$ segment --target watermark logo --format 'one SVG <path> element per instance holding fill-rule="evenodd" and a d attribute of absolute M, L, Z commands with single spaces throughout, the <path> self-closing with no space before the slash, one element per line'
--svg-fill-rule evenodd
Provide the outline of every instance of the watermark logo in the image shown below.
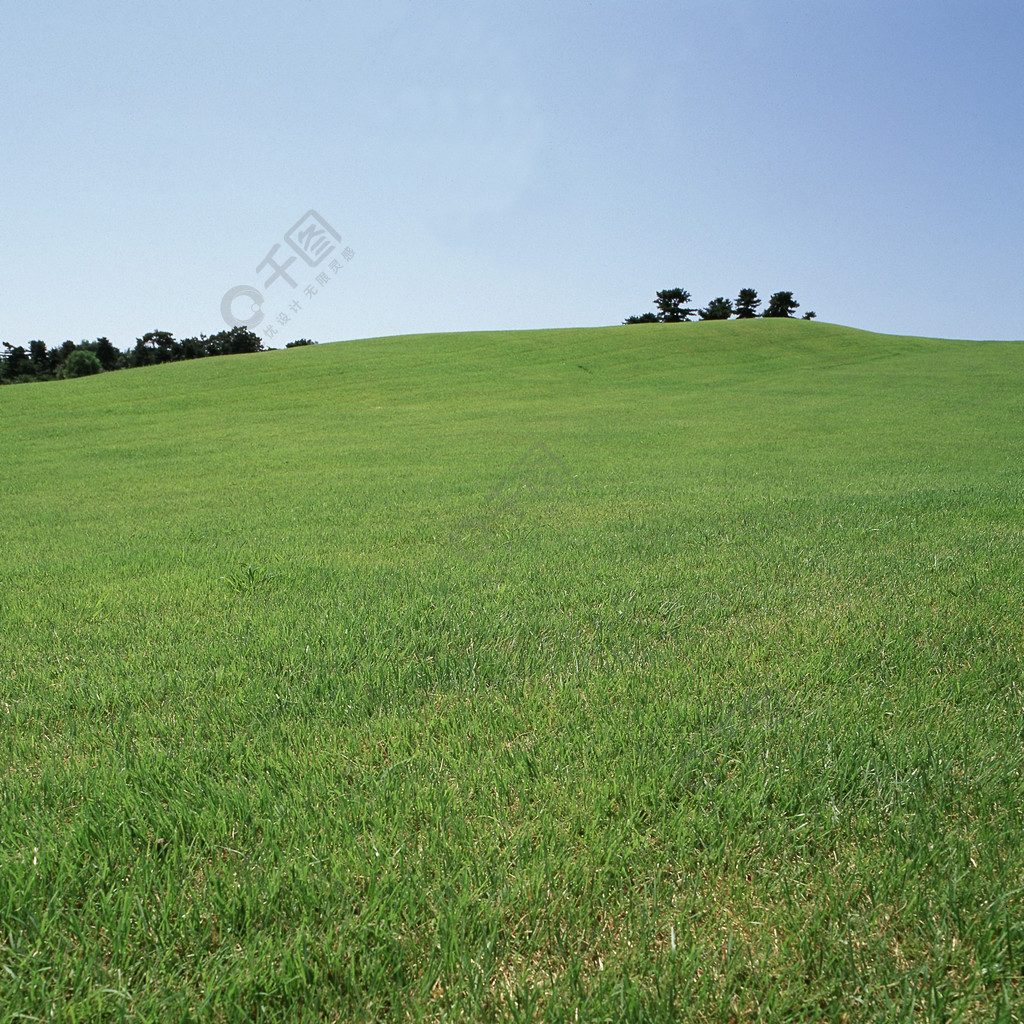
<path fill-rule="evenodd" d="M 303 310 L 302 301 L 292 293 L 300 289 L 304 301 L 312 301 L 356 255 L 350 247 L 339 248 L 342 244 L 342 236 L 315 210 L 310 208 L 282 237 L 289 250 L 277 255 L 283 248 L 282 243 L 275 243 L 264 258 L 255 266 L 255 272 L 261 276 L 262 289 L 250 284 L 237 285 L 226 292 L 221 301 L 221 315 L 229 327 L 244 327 L 253 329 L 266 322 L 262 330 L 265 339 L 270 339 Z M 292 291 L 283 293 L 286 298 L 279 300 L 284 308 L 268 316 L 265 312 L 266 296 L 273 288 L 275 297 L 281 296 L 284 285 Z M 310 269 L 325 268 L 300 286 L 303 264 Z"/>
<path fill-rule="evenodd" d="M 334 241 L 340 244 L 341 239 L 331 226 L 314 210 L 309 210 L 285 235 L 285 239 L 288 243 L 309 266 L 316 267 L 335 249 Z"/>

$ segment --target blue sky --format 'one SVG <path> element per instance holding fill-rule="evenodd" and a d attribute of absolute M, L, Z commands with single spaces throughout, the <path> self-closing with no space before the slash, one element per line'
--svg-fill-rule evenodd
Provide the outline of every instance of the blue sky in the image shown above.
<path fill-rule="evenodd" d="M 699 303 L 752 286 L 762 295 L 786 289 L 821 319 L 883 332 L 970 338 L 1024 339 L 1024 3 L 992 0 L 713 0 L 670 3 L 434 1 L 137 4 L 86 2 L 5 6 L 0 93 L 0 341 L 109 339 L 123 349 L 148 330 L 167 329 L 179 337 L 222 330 L 222 297 L 239 284 L 261 291 L 265 344 L 279 347 L 298 336 L 328 341 L 399 333 L 604 325 L 650 309 L 656 289 L 685 286 Z M 295 287 L 259 263 L 294 256 L 284 235 L 311 209 L 342 238 L 322 263 L 297 258 L 288 268 Z M 250 302 L 235 300 L 235 317 L 255 316 Z"/>

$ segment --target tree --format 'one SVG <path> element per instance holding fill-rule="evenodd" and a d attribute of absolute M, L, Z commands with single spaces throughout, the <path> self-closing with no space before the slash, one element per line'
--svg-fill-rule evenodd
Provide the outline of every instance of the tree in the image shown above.
<path fill-rule="evenodd" d="M 135 349 L 130 353 L 128 361 L 130 366 L 137 367 L 169 362 L 182 358 L 181 346 L 177 343 L 170 332 L 162 331 L 151 331 L 136 340 Z"/>
<path fill-rule="evenodd" d="M 51 376 L 51 364 L 45 341 L 34 340 L 29 342 L 29 357 L 37 377 L 49 379 Z"/>
<path fill-rule="evenodd" d="M 247 328 L 239 326 L 210 337 L 203 335 L 178 342 L 171 333 L 164 331 L 151 331 L 136 340 L 134 348 L 126 352 L 119 351 L 105 336 L 76 344 L 70 340 L 48 350 L 44 342 L 36 340 L 29 343 L 29 349 L 4 342 L 0 348 L 0 383 L 4 384 L 75 377 L 92 373 L 216 355 L 266 351 L 259 337 Z M 300 339 L 289 347 L 317 343 L 307 339 Z M 84 355 L 89 359 L 77 358 L 71 363 L 72 356 Z"/>
<path fill-rule="evenodd" d="M 101 337 L 91 342 L 83 341 L 79 347 L 80 350 L 93 352 L 97 356 L 104 371 L 117 369 L 123 354 L 105 337 Z"/>
<path fill-rule="evenodd" d="M 791 317 L 794 310 L 799 307 L 799 303 L 794 300 L 792 292 L 786 291 L 781 291 L 773 294 L 770 299 L 768 307 L 763 314 L 765 318 L 769 317 L 786 318 Z"/>
<path fill-rule="evenodd" d="M 648 312 L 637 316 L 628 316 L 624 322 L 626 324 L 653 323 L 659 322 L 658 316 L 652 312 Z"/>
<path fill-rule="evenodd" d="M 813 311 L 809 311 L 804 313 L 801 319 L 806 320 L 810 320 L 816 318 L 816 313 Z"/>
<path fill-rule="evenodd" d="M 99 359 L 95 353 L 87 350 L 79 349 L 70 354 L 64 365 L 63 374 L 64 378 L 74 378 L 96 374 L 102 372 L 102 367 Z"/>
<path fill-rule="evenodd" d="M 248 353 L 264 351 L 260 338 L 245 326 L 238 326 L 218 333 L 207 339 L 209 355 L 222 355 Z"/>
<path fill-rule="evenodd" d="M 687 322 L 696 310 L 685 306 L 691 299 L 690 292 L 680 288 L 660 290 L 656 294 L 655 304 L 659 311 L 659 320 L 666 323 Z"/>
<path fill-rule="evenodd" d="M 733 306 L 731 300 L 722 297 L 718 297 L 709 302 L 706 308 L 697 310 L 701 320 L 727 320 L 732 316 L 733 310 Z"/>
<path fill-rule="evenodd" d="M 172 333 L 164 331 L 152 331 L 143 336 L 142 341 L 143 345 L 149 346 L 154 353 L 154 362 L 163 363 L 180 360 L 182 356 L 181 346 L 174 338 Z"/>
<path fill-rule="evenodd" d="M 182 354 L 184 359 L 188 360 L 205 357 L 212 354 L 210 350 L 210 340 L 205 334 L 201 334 L 197 337 L 190 337 L 181 340 Z"/>
<path fill-rule="evenodd" d="M 28 354 L 23 346 L 12 346 L 5 341 L 2 346 L 6 350 L 0 368 L 0 378 L 14 382 L 29 380 L 35 378 L 35 369 Z"/>
<path fill-rule="evenodd" d="M 737 319 L 754 318 L 758 316 L 757 307 L 761 305 L 761 300 L 758 298 L 756 290 L 749 288 L 745 288 L 740 290 L 736 303 L 735 310 Z"/>
<path fill-rule="evenodd" d="M 303 347 L 318 344 L 314 341 L 309 339 L 301 338 L 285 344 L 285 349 L 290 348 Z"/>

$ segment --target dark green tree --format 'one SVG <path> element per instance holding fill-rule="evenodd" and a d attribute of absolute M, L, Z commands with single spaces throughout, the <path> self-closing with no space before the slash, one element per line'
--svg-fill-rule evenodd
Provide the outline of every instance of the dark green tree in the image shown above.
<path fill-rule="evenodd" d="M 129 357 L 129 365 L 137 367 L 169 362 L 177 360 L 182 358 L 181 346 L 177 343 L 170 332 L 162 331 L 151 331 L 136 340 L 136 345 Z"/>
<path fill-rule="evenodd" d="M 727 320 L 732 316 L 733 310 L 733 306 L 731 300 L 721 297 L 717 297 L 709 302 L 706 308 L 697 310 L 701 320 Z"/>
<path fill-rule="evenodd" d="M 65 362 L 63 369 L 63 376 L 68 379 L 91 375 L 102 372 L 102 366 L 96 353 L 82 349 L 72 352 Z"/>
<path fill-rule="evenodd" d="M 155 355 L 154 362 L 159 363 L 165 363 L 182 359 L 181 345 L 174 339 L 173 333 L 162 331 L 152 331 L 143 336 L 143 344 L 151 348 Z"/>
<path fill-rule="evenodd" d="M 156 355 L 155 350 L 147 345 L 143 338 L 138 338 L 133 349 L 129 353 L 127 362 L 129 367 L 136 367 L 153 365 L 156 361 Z"/>
<path fill-rule="evenodd" d="M 0 368 L 0 378 L 9 382 L 19 382 L 35 379 L 35 368 L 24 346 L 12 346 L 5 341 L 2 346 L 5 350 Z"/>
<path fill-rule="evenodd" d="M 29 357 L 36 376 L 48 380 L 52 375 L 51 359 L 45 342 L 40 340 L 34 340 L 29 342 Z"/>
<path fill-rule="evenodd" d="M 769 300 L 769 304 L 763 315 L 764 317 L 783 318 L 790 318 L 799 304 L 793 298 L 793 293 L 788 291 L 781 291 L 773 294 Z"/>
<path fill-rule="evenodd" d="M 687 322 L 696 310 L 685 306 L 691 299 L 691 294 L 686 290 L 679 288 L 657 291 L 654 305 L 659 309 L 659 321 L 667 323 Z"/>
<path fill-rule="evenodd" d="M 93 341 L 84 341 L 77 347 L 81 350 L 93 352 L 97 356 L 104 371 L 116 370 L 120 365 L 123 354 L 105 337 L 101 337 Z"/>
<path fill-rule="evenodd" d="M 817 317 L 815 311 L 809 311 L 804 313 L 801 319 L 806 320 L 811 320 Z"/>
<path fill-rule="evenodd" d="M 317 344 L 317 342 L 309 339 L 301 338 L 285 344 L 285 348 L 303 347 Z"/>
<path fill-rule="evenodd" d="M 745 288 L 740 290 L 735 306 L 735 314 L 738 319 L 753 318 L 758 317 L 757 307 L 761 305 L 761 300 L 758 298 L 756 290 L 749 288 Z"/>
<path fill-rule="evenodd" d="M 650 312 L 639 315 L 630 316 L 623 322 L 626 324 L 654 323 L 660 322 L 658 317 L 654 312 Z"/>
<path fill-rule="evenodd" d="M 209 355 L 223 355 L 259 352 L 264 350 L 260 338 L 245 326 L 238 326 L 218 333 L 208 338 Z"/>
<path fill-rule="evenodd" d="M 205 357 L 211 354 L 210 349 L 210 340 L 204 333 L 197 337 L 193 337 L 182 339 L 181 344 L 183 358 L 187 360 Z"/>

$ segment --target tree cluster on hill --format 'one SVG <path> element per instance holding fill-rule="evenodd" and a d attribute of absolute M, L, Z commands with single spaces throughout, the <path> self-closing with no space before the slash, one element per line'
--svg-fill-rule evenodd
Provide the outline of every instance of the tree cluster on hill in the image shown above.
<path fill-rule="evenodd" d="M 105 337 L 76 344 L 69 340 L 57 347 L 48 348 L 43 341 L 32 340 L 27 348 L 4 342 L 0 354 L 0 384 L 63 379 L 128 368 L 213 356 L 264 351 L 260 338 L 246 327 L 239 326 L 213 334 L 176 340 L 171 333 L 164 331 L 151 331 L 136 340 L 134 348 L 126 352 L 119 350 Z M 302 344 L 313 344 L 306 339 Z"/>
<path fill-rule="evenodd" d="M 761 302 L 755 289 L 747 288 L 741 289 L 735 301 L 720 296 L 713 299 L 703 308 L 695 308 L 688 305 L 692 298 L 690 292 L 680 287 L 658 291 L 654 303 L 658 311 L 627 317 L 624 324 L 653 323 L 672 323 L 689 322 L 695 314 L 701 320 L 727 320 L 734 316 L 738 319 L 761 317 L 792 317 L 794 312 L 799 306 L 790 291 L 775 292 L 771 297 L 768 306 L 763 313 L 757 312 Z M 816 314 L 810 310 L 804 314 L 803 319 L 808 320 L 815 318 Z"/>

